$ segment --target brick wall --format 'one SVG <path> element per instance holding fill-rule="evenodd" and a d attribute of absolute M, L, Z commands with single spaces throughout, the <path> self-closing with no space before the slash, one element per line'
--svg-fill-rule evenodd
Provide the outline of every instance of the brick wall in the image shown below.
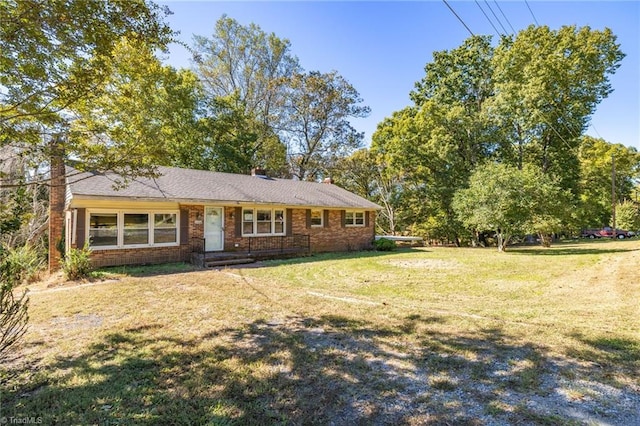
<path fill-rule="evenodd" d="M 368 226 L 362 227 L 342 227 L 342 210 L 328 210 L 328 219 L 323 227 L 307 227 L 307 209 L 291 209 L 292 234 L 310 235 L 311 252 L 348 251 L 370 249 L 375 235 L 375 212 L 370 212 Z M 241 220 L 235 208 L 228 206 L 225 210 L 225 251 L 248 251 L 248 237 L 244 238 L 240 235 L 236 235 L 236 219 Z"/>
<path fill-rule="evenodd" d="M 99 267 L 128 265 L 155 264 L 177 262 L 189 262 L 191 259 L 191 254 L 194 250 L 194 245 L 201 244 L 201 240 L 193 239 L 191 237 L 203 238 L 204 232 L 204 227 L 203 223 L 204 207 L 201 205 L 184 205 L 180 207 L 181 215 L 187 210 L 188 220 L 188 237 L 184 242 L 181 235 L 181 243 L 179 246 L 163 247 L 153 247 L 122 249 L 99 250 L 93 249 L 91 257 L 91 262 L 93 267 Z M 186 231 L 181 226 L 181 233 Z M 84 226 L 80 232 L 84 232 Z"/>
<path fill-rule="evenodd" d="M 204 207 L 200 205 L 181 205 L 181 214 L 188 213 L 188 238 L 180 246 L 172 247 L 141 248 L 110 250 L 94 250 L 92 254 L 92 265 L 96 267 L 113 266 L 135 264 L 151 264 L 184 261 L 190 261 L 192 252 L 197 244 L 201 244 L 204 233 Z M 326 219 L 323 227 L 307 227 L 307 209 L 291 209 L 292 233 L 310 235 L 311 252 L 351 251 L 371 248 L 374 237 L 375 212 L 369 212 L 368 226 L 360 227 L 342 227 L 342 211 L 338 210 L 327 211 Z M 225 221 L 224 228 L 225 234 L 224 251 L 248 251 L 248 239 L 236 234 L 236 220 L 242 220 L 235 207 L 224 207 Z"/>
<path fill-rule="evenodd" d="M 64 219 L 65 215 L 64 211 L 65 203 L 65 177 L 64 152 L 61 143 L 54 139 L 51 144 L 51 152 L 49 200 L 49 249 L 48 253 L 49 261 L 49 271 L 52 272 L 61 268 L 61 258 L 62 254 L 59 249 L 59 245 L 63 237 L 64 227 Z"/>
<path fill-rule="evenodd" d="M 370 249 L 375 235 L 375 212 L 369 212 L 369 217 L 368 226 L 360 227 L 356 227 L 342 226 L 342 211 L 338 210 L 329 210 L 323 227 L 311 227 L 307 228 L 307 209 L 295 209 L 293 212 L 293 232 L 297 234 L 305 234 L 310 235 L 311 252 L 351 251 L 356 250 Z"/>
<path fill-rule="evenodd" d="M 128 265 L 153 264 L 189 261 L 191 254 L 191 248 L 188 246 L 161 247 L 105 250 L 92 250 L 91 261 L 93 267 L 98 267 Z"/>

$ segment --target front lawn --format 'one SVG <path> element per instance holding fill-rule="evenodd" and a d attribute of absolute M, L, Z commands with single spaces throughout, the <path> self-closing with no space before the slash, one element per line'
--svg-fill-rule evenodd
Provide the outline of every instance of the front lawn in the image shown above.
<path fill-rule="evenodd" d="M 40 418 L 43 424 L 469 424 L 637 424 L 640 407 L 640 240 L 563 243 L 548 249 L 519 247 L 501 255 L 493 249 L 419 248 L 388 253 L 371 252 L 322 255 L 300 259 L 267 262 L 256 268 L 192 271 L 185 267 L 121 269 L 102 272 L 102 281 L 48 287 L 43 284 L 31 286 L 30 329 L 14 360 L 3 366 L 0 418 Z"/>

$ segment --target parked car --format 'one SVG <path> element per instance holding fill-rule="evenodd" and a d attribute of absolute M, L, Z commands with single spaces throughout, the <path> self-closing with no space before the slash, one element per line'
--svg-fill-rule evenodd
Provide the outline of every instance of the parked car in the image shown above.
<path fill-rule="evenodd" d="M 591 238 L 589 239 L 601 238 L 602 236 L 600 233 L 601 229 L 596 229 L 592 228 L 590 229 L 582 229 L 580 237 L 583 238 Z"/>
<path fill-rule="evenodd" d="M 601 238 L 613 238 L 613 229 L 610 227 L 604 227 L 600 229 L 593 228 L 583 229 L 581 232 L 581 238 L 588 238 L 592 239 Z M 629 238 L 634 236 L 637 234 L 634 232 L 616 228 L 616 238 L 621 239 Z"/>
<path fill-rule="evenodd" d="M 616 228 L 615 233 L 616 238 L 621 239 L 629 238 L 634 236 L 635 234 L 634 232 L 625 230 L 619 229 Z M 613 228 L 609 227 L 604 227 L 600 232 L 601 237 L 609 238 L 613 238 L 614 235 Z"/>

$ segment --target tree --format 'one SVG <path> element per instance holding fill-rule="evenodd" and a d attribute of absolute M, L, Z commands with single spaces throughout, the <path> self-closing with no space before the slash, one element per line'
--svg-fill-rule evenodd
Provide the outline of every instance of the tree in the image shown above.
<path fill-rule="evenodd" d="M 277 146 L 277 130 L 280 126 L 283 115 L 283 108 L 289 80 L 295 73 L 301 70 L 296 57 L 291 52 L 289 40 L 279 38 L 273 33 L 267 34 L 258 25 L 243 26 L 233 19 L 224 15 L 216 22 L 214 34 L 209 38 L 202 36 L 195 36 L 193 50 L 195 71 L 203 85 L 210 107 L 209 116 L 215 117 L 222 102 L 226 111 L 232 111 L 231 116 L 224 118 L 224 130 L 227 135 L 234 135 L 243 140 L 241 144 L 243 148 L 253 153 L 252 161 L 257 161 L 249 167 L 266 166 L 280 173 L 284 172 L 280 157 L 283 150 Z M 250 130 L 247 135 L 243 123 L 250 123 Z M 233 123 L 242 126 L 235 128 L 228 127 Z M 250 140 L 251 146 L 245 145 Z"/>
<path fill-rule="evenodd" d="M 289 80 L 289 90 L 285 106 L 285 122 L 280 133 L 286 141 L 291 169 L 294 176 L 301 180 L 314 180 L 326 174 L 336 160 L 341 157 L 349 155 L 362 145 L 363 134 L 356 131 L 350 124 L 348 118 L 366 117 L 370 111 L 368 107 L 360 105 L 362 100 L 354 87 L 335 71 L 324 73 L 314 71 L 303 74 L 296 74 Z"/>
<path fill-rule="evenodd" d="M 0 1 L 0 126 L 0 150 L 3 156 L 8 153 L 36 165 L 46 163 L 54 152 L 59 156 L 61 144 L 70 156 L 82 162 L 90 160 L 98 171 L 105 171 L 114 166 L 113 158 L 118 158 L 118 170 L 134 174 L 148 174 L 152 172 L 147 162 L 141 162 L 137 157 L 116 152 L 120 147 L 126 151 L 132 148 L 131 143 L 123 147 L 108 141 L 109 149 L 85 149 L 87 138 L 72 139 L 68 133 L 70 113 L 89 97 L 93 97 L 105 78 L 109 77 L 114 49 L 124 38 L 141 42 L 150 48 L 164 50 L 174 34 L 163 20 L 168 10 L 142 0 L 51 0 L 47 1 Z M 22 272 L 12 260 L 12 250 L 3 249 L 0 257 L 0 353 L 16 341 L 24 334 L 27 320 L 27 302 L 25 296 L 19 297 L 14 296 L 15 286 L 21 282 Z M 28 216 L 26 184 L 31 184 L 38 188 L 40 176 L 13 175 L 1 174 L 0 179 L 3 201 L 13 201 L 0 205 L 0 239 L 16 241 L 15 234 L 24 226 Z M 77 140 L 81 140 L 84 145 L 72 145 Z"/>
<path fill-rule="evenodd" d="M 615 197 L 616 203 L 633 197 L 634 186 L 640 172 L 640 155 L 635 148 L 606 142 L 605 140 L 584 135 L 580 140 L 579 156 L 580 172 L 579 190 L 580 196 L 578 207 L 574 213 L 576 223 L 579 228 L 599 227 L 610 224 L 612 200 L 613 161 L 615 161 Z"/>
<path fill-rule="evenodd" d="M 486 107 L 493 121 L 505 130 L 506 143 L 502 144 L 501 158 L 521 168 L 524 164 L 533 164 L 544 172 L 560 179 L 563 187 L 571 189 L 576 197 L 579 174 L 577 155 L 578 141 L 598 103 L 612 91 L 608 76 L 614 73 L 624 56 L 614 36 L 609 29 L 599 31 L 586 27 L 564 26 L 557 30 L 552 30 L 545 26 L 537 27 L 531 26 L 515 35 L 503 38 L 496 49 L 492 63 L 494 70 L 495 94 Z"/>
<path fill-rule="evenodd" d="M 198 83 L 195 74 L 186 70 L 178 71 L 168 66 L 163 66 L 147 43 L 134 39 L 123 38 L 113 48 L 110 61 L 104 67 L 104 77 L 91 93 L 76 102 L 69 111 L 68 145 L 74 148 L 72 154 L 85 160 L 76 167 L 91 170 L 106 168 L 126 177 L 147 170 L 152 170 L 156 165 L 173 163 L 172 157 L 181 158 L 181 151 L 196 150 L 203 139 L 204 133 L 199 123 L 198 108 L 200 100 Z M 136 158 L 135 164 L 131 163 L 130 158 Z"/>
<path fill-rule="evenodd" d="M 16 296 L 16 288 L 22 281 L 24 268 L 17 261 L 12 248 L 4 242 L 0 247 L 0 361 L 5 357 L 5 351 L 19 340 L 25 333 L 28 320 L 28 299 L 25 291 L 20 297 Z M 18 231 L 28 219 L 28 200 L 26 186 L 20 185 L 15 188 L 7 189 L 0 188 L 0 197 L 4 206 L 0 211 L 0 237 L 4 237 Z M 22 176 L 9 176 L 9 178 L 22 179 Z M 5 178 L 8 173 L 4 170 Z"/>
<path fill-rule="evenodd" d="M 34 155 L 40 153 L 47 157 L 48 138 L 65 131 L 65 113 L 79 101 L 88 97 L 102 81 L 109 66 L 113 50 L 123 37 L 140 40 L 153 48 L 164 49 L 171 40 L 173 32 L 162 21 L 168 10 L 141 0 L 134 0 L 106 2 L 99 0 L 53 0 L 44 2 L 9 1 L 0 3 L 0 14 L 2 21 L 0 28 L 0 49 L 3 53 L 0 59 L 0 146 L 13 145 Z M 129 157 L 128 161 L 135 167 L 137 158 Z"/>
<path fill-rule="evenodd" d="M 252 168 L 260 166 L 277 176 L 286 176 L 286 149 L 276 134 L 271 131 L 253 117 L 247 115 L 244 107 L 239 107 L 234 96 L 228 97 L 218 97 L 207 102 L 206 114 L 200 120 L 201 131 L 199 140 L 186 145 L 182 145 L 170 158 L 174 159 L 173 165 L 184 167 L 233 173 L 248 173 Z"/>
<path fill-rule="evenodd" d="M 396 174 L 403 176 L 403 197 L 406 201 L 400 211 L 400 216 L 421 225 L 426 233 L 457 241 L 461 226 L 451 205 L 452 194 L 468 185 L 470 175 L 478 166 L 488 162 L 497 161 L 523 169 L 528 165 L 537 168 L 572 194 L 556 217 L 569 224 L 568 211 L 577 211 L 580 174 L 578 154 L 579 140 L 595 107 L 611 90 L 608 78 L 617 68 L 623 56 L 615 37 L 609 30 L 597 31 L 587 28 L 563 27 L 556 32 L 544 27 L 531 27 L 512 37 L 503 37 L 494 48 L 489 37 L 471 37 L 458 48 L 434 53 L 433 60 L 425 66 L 426 74 L 411 93 L 414 105 L 395 113 L 381 124 L 373 137 L 372 147 L 382 151 Z M 539 220 L 540 227 L 555 228 L 556 220 L 543 227 L 544 220 Z"/>
<path fill-rule="evenodd" d="M 453 193 L 466 185 L 469 175 L 479 162 L 490 156 L 500 138 L 495 136 L 497 129 L 488 122 L 484 112 L 484 105 L 493 94 L 492 67 L 491 61 L 493 52 L 489 37 L 471 37 L 459 48 L 449 51 L 434 52 L 432 61 L 425 66 L 426 74 L 411 93 L 411 98 L 415 104 L 400 111 L 380 124 L 372 140 L 372 147 L 383 152 L 390 167 L 396 176 L 403 176 L 402 205 L 398 214 L 405 226 L 419 227 L 426 238 L 459 241 L 459 234 L 462 228 L 451 207 Z"/>
<path fill-rule="evenodd" d="M 206 91 L 213 98 L 234 96 L 238 105 L 242 105 L 247 115 L 253 116 L 263 123 L 273 126 L 286 91 L 287 79 L 300 70 L 298 60 L 290 51 L 290 41 L 278 38 L 274 33 L 268 34 L 256 25 L 243 26 L 233 19 L 224 15 L 216 22 L 215 32 L 210 38 L 194 36 L 194 57 L 195 71 L 203 82 Z"/>
<path fill-rule="evenodd" d="M 640 229 L 640 212 L 637 204 L 628 200 L 626 200 L 621 203 L 617 204 L 616 209 L 616 228 L 632 231 L 636 231 Z"/>
<path fill-rule="evenodd" d="M 357 151 L 348 157 L 340 158 L 330 172 L 331 177 L 342 187 L 363 197 L 380 204 L 383 208 L 376 216 L 376 226 L 381 233 L 393 235 L 399 230 L 396 210 L 398 206 L 401 193 L 401 180 L 399 176 L 394 175 L 384 162 L 384 157 L 371 150 L 365 148 Z"/>
<path fill-rule="evenodd" d="M 17 342 L 25 334 L 28 321 L 28 298 L 25 291 L 21 296 L 16 296 L 16 292 L 15 288 L 19 283 L 16 276 L 20 272 L 15 270 L 16 266 L 12 264 L 8 259 L 8 255 L 0 252 L 0 360 L 4 359 L 6 351 Z"/>
<path fill-rule="evenodd" d="M 521 169 L 508 165 L 496 163 L 490 163 L 477 168 L 469 179 L 469 187 L 456 192 L 453 202 L 453 206 L 460 221 L 471 230 L 480 231 L 491 230 L 496 233 L 498 244 L 498 251 L 505 251 L 511 236 L 520 233 L 537 232 L 541 237 L 544 245 L 550 244 L 549 234 L 558 230 L 562 219 L 563 203 L 567 195 L 550 178 L 531 166 L 526 166 Z"/>

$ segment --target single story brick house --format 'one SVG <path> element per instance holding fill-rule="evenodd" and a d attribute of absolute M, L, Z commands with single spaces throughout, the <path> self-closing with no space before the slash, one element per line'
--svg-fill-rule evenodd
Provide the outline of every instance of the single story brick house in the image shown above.
<path fill-rule="evenodd" d="M 303 252 L 309 253 L 369 249 L 374 239 L 376 213 L 381 207 L 330 182 L 321 183 L 270 178 L 261 169 L 245 175 L 166 167 L 158 167 L 158 178 L 138 178 L 122 189 L 114 190 L 115 175 L 71 171 L 67 168 L 64 201 L 64 226 L 66 249 L 82 247 L 87 241 L 92 250 L 93 266 L 106 266 L 200 260 L 207 254 L 259 253 L 276 254 Z"/>

